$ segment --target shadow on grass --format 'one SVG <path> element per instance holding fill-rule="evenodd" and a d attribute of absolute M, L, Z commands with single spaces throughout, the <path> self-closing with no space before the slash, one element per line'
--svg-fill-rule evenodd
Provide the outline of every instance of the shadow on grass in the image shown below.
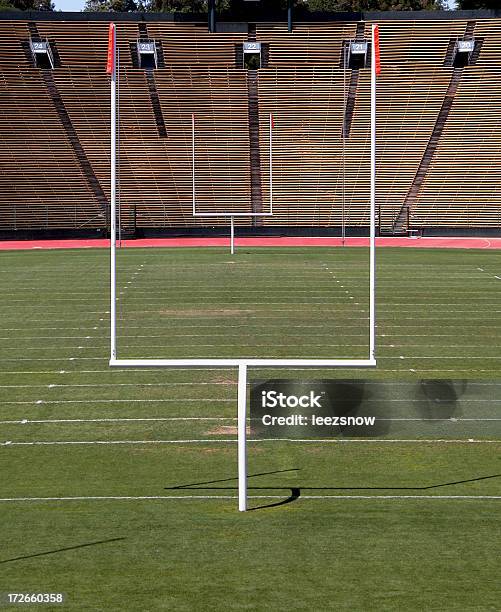
<path fill-rule="evenodd" d="M 28 555 L 20 556 L 4 560 L 0 560 L 0 564 L 8 563 L 10 562 L 27 559 L 48 555 L 55 554 L 61 552 L 83 548 L 97 545 L 125 540 L 125 537 L 120 537 L 99 541 L 93 542 L 67 547 L 52 550 Z"/>
<path fill-rule="evenodd" d="M 462 480 L 423 486 L 401 486 L 397 487 L 393 486 L 382 486 L 352 487 L 348 486 L 338 487 L 312 487 L 304 486 L 298 487 L 284 486 L 248 486 L 246 490 L 250 491 L 254 490 L 261 491 L 265 490 L 284 491 L 290 491 L 290 496 L 282 501 L 251 508 L 253 510 L 268 508 L 284 505 L 292 502 L 298 499 L 301 495 L 301 491 L 369 491 L 373 490 L 404 491 L 423 491 L 438 488 L 476 482 L 489 479 L 500 478 L 501 474 L 483 476 Z M 163 488 L 166 490 L 194 490 L 217 491 L 234 491 L 238 490 L 238 486 L 202 486 L 205 485 L 236 480 L 236 477 L 229 478 L 197 483 L 193 483 Z M 249 478 L 292 471 L 299 471 L 298 467 L 293 469 L 262 473 L 248 475 Z"/>
<path fill-rule="evenodd" d="M 165 487 L 166 490 L 184 489 L 197 488 L 201 487 L 201 485 L 212 484 L 222 482 L 234 481 L 237 478 L 233 477 L 208 481 L 187 484 L 170 487 Z M 272 471 L 268 472 L 249 474 L 246 476 L 249 478 L 267 475 L 271 475 L 281 473 L 296 471 L 300 471 L 300 468 L 291 468 L 289 469 Z M 211 488 L 218 488 L 216 487 L 208 487 Z"/>
<path fill-rule="evenodd" d="M 289 497 L 285 499 L 280 501 L 253 507 L 248 509 L 248 511 L 251 511 L 268 508 L 271 508 L 284 505 L 292 502 L 298 499 L 301 493 L 300 488 L 292 487 L 290 488 L 291 494 Z"/>
<path fill-rule="evenodd" d="M 238 487 L 205 487 L 201 485 L 213 484 L 223 482 L 234 481 L 235 477 L 215 480 L 174 486 L 172 487 L 165 487 L 165 490 L 178 490 L 182 489 L 189 490 L 195 490 L 199 489 L 206 490 L 234 490 Z M 287 498 L 281 501 L 250 508 L 247 510 L 255 510 L 274 507 L 284 505 L 294 501 L 300 497 L 300 489 L 296 487 L 286 487 L 286 489 L 291 491 L 291 495 Z M 291 469 L 278 470 L 267 472 L 251 474 L 246 477 L 249 478 L 296 471 L 300 471 L 300 468 L 289 468 Z M 263 487 L 247 487 L 259 489 Z M 285 489 L 283 487 L 279 487 L 280 490 Z M 274 489 L 277 487 L 271 487 Z"/>

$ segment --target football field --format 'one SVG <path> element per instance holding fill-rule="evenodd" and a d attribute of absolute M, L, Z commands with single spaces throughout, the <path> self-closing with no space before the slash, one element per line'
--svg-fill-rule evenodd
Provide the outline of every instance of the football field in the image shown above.
<path fill-rule="evenodd" d="M 359 436 L 338 429 L 327 439 L 278 441 L 249 437 L 249 513 L 237 512 L 236 411 L 236 370 L 227 369 L 109 369 L 109 253 L 102 249 L 6 252 L 1 254 L 0 435 L 0 593 L 65 593 L 64 608 L 78 610 L 498 610 L 501 596 L 499 549 L 501 498 L 501 263 L 498 251 L 382 248 L 377 250 L 377 368 L 361 370 L 250 370 L 249 379 L 353 378 L 385 386 L 385 398 L 372 397 L 384 424 L 375 435 Z M 174 357 L 366 358 L 368 353 L 368 249 L 362 248 L 240 248 L 233 257 L 226 249 L 132 249 L 118 252 L 118 354 L 119 358 Z"/>

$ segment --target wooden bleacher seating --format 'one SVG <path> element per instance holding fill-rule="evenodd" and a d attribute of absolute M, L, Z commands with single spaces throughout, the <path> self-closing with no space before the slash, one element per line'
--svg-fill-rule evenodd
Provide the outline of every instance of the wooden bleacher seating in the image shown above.
<path fill-rule="evenodd" d="M 166 66 L 153 73 L 167 136 L 159 137 L 144 70 L 133 67 L 129 44 L 138 38 L 138 23 L 117 23 L 120 58 L 120 197 L 123 227 L 188 227 L 226 225 L 228 220 L 192 216 L 191 150 L 191 114 L 196 116 L 196 177 L 198 210 L 250 210 L 248 71 L 235 67 L 235 46 L 248 38 L 244 33 L 208 34 L 205 23 L 147 22 L 148 37 L 161 41 Z M 367 225 L 369 216 L 369 70 L 360 70 L 350 135 L 345 144 L 343 171 L 341 131 L 345 88 L 352 72 L 341 68 L 342 43 L 355 37 L 357 23 L 298 23 L 291 35 L 283 24 L 257 24 L 256 39 L 269 45 L 268 66 L 258 72 L 259 127 L 263 210 L 269 203 L 269 113 L 275 116 L 273 159 L 274 216 L 262 219 L 263 226 L 339 226 L 343 218 L 348 226 Z M 0 229 L 105 228 L 106 218 L 61 121 L 40 69 L 33 67 L 25 47 L 30 35 L 27 21 L 0 21 Z M 498 174 L 501 163 L 497 119 L 501 105 L 499 87 L 501 44 L 501 19 L 477 20 L 473 34 L 484 39 L 476 65 L 465 68 L 436 153 L 410 212 L 412 226 L 500 227 L 501 199 Z M 382 74 L 378 80 L 378 202 L 381 228 L 391 228 L 405 200 L 433 130 L 453 69 L 444 65 L 450 40 L 463 35 L 467 21 L 454 19 L 431 21 L 380 21 Z M 109 78 L 105 72 L 108 24 L 104 22 L 41 21 L 36 24 L 40 36 L 55 42 L 61 65 L 50 74 L 94 177 L 109 199 Z M 237 221 L 248 226 L 249 218 Z"/>

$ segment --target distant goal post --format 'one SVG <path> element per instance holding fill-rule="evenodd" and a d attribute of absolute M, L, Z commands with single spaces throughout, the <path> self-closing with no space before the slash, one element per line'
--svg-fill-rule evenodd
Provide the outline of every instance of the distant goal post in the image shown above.
<path fill-rule="evenodd" d="M 235 217 L 260 218 L 273 216 L 273 135 L 274 121 L 273 114 L 269 113 L 268 133 L 269 133 L 269 212 L 237 211 L 203 211 L 197 210 L 197 192 L 196 171 L 197 167 L 196 152 L 196 116 L 193 112 L 191 117 L 192 129 L 192 217 L 217 218 L 228 218 L 230 221 L 230 252 L 233 256 L 235 252 Z"/>

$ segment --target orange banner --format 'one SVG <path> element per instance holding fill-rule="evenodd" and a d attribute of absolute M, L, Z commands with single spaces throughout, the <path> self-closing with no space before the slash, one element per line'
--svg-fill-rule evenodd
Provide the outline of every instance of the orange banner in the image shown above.
<path fill-rule="evenodd" d="M 376 75 L 379 75 L 381 71 L 380 61 L 380 57 L 379 34 L 379 29 L 377 25 L 376 25 L 374 29 L 374 48 L 375 54 L 374 52 L 375 62 L 375 71 Z"/>
<path fill-rule="evenodd" d="M 114 55 L 115 47 L 115 25 L 112 23 L 110 23 L 109 28 L 108 46 L 107 61 L 107 68 L 106 70 L 107 74 L 113 74 L 115 67 L 115 53 Z"/>

